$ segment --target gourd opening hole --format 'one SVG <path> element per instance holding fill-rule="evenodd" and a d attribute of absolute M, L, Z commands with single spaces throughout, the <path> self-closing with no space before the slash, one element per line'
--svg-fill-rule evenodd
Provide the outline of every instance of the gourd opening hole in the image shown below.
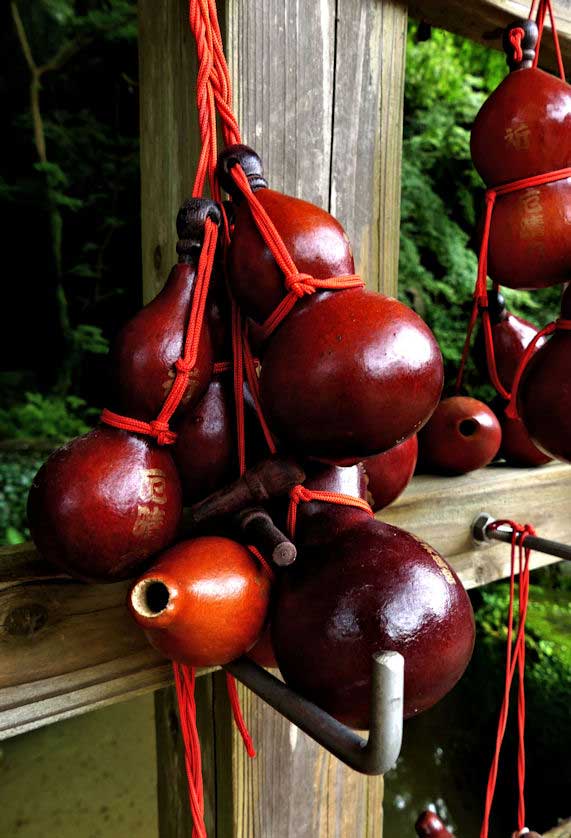
<path fill-rule="evenodd" d="M 463 437 L 470 437 L 474 435 L 478 431 L 479 427 L 478 421 L 472 418 L 468 418 L 463 420 L 459 423 L 459 430 Z"/>
<path fill-rule="evenodd" d="M 170 600 L 170 593 L 169 589 L 165 583 L 159 580 L 150 578 L 143 580 L 134 587 L 131 596 L 131 600 L 134 610 L 142 616 L 151 618 L 155 617 L 164 612 Z"/>

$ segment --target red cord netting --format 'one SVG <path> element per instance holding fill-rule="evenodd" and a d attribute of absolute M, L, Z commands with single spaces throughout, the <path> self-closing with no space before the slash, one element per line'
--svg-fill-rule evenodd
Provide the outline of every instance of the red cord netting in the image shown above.
<path fill-rule="evenodd" d="M 520 383 L 528 363 L 533 355 L 537 344 L 541 338 L 547 337 L 558 331 L 571 331 L 571 320 L 561 318 L 552 322 L 536 333 L 528 345 L 518 365 L 514 378 L 508 404 L 505 411 L 505 415 L 509 418 L 518 419 L 518 412 L 517 401 Z"/>
<path fill-rule="evenodd" d="M 299 299 L 306 295 L 312 294 L 319 289 L 340 290 L 364 286 L 364 280 L 359 276 L 354 274 L 318 279 L 308 274 L 299 272 L 291 256 L 271 219 L 251 188 L 248 178 L 239 164 L 230 169 L 233 180 L 246 199 L 255 224 L 284 276 L 284 283 L 288 293 L 259 328 L 259 335 L 262 340 L 267 339 L 293 308 Z"/>
<path fill-rule="evenodd" d="M 294 538 L 296 530 L 297 516 L 298 505 L 302 502 L 307 502 L 316 501 L 358 508 L 366 512 L 373 518 L 374 514 L 370 506 L 365 500 L 349 495 L 328 491 L 311 490 L 306 489 L 303 485 L 299 484 L 290 491 L 290 499 L 287 518 L 287 528 L 289 537 Z"/>
<path fill-rule="evenodd" d="M 500 395 L 506 400 L 510 401 L 510 394 L 499 380 L 496 364 L 491 323 L 488 308 L 487 281 L 487 268 L 489 241 L 492 217 L 497 197 L 571 177 L 571 166 L 562 169 L 529 177 L 487 189 L 486 194 L 486 206 L 483 230 L 478 259 L 478 268 L 473 299 L 473 305 L 455 385 L 456 394 L 460 392 L 465 368 L 469 355 L 472 334 L 479 314 L 481 314 L 489 376 L 492 384 Z M 537 21 L 539 34 L 533 67 L 537 65 L 546 12 L 549 11 L 560 76 L 565 82 L 565 76 L 553 12 L 550 0 L 539 0 L 539 6 L 537 10 Z M 510 40 L 514 48 L 517 60 L 522 60 L 521 40 L 525 34 L 521 28 L 515 28 L 510 35 Z M 538 0 L 534 0 L 530 11 L 529 20 L 534 17 Z"/>
<path fill-rule="evenodd" d="M 218 237 L 218 226 L 208 217 L 205 222 L 204 239 L 197 269 L 182 355 L 175 363 L 175 377 L 171 388 L 157 418 L 150 423 L 117 414 L 105 408 L 101 415 L 101 421 L 114 427 L 131 432 L 155 437 L 159 445 L 167 445 L 176 442 L 176 433 L 170 430 L 169 423 L 173 415 L 179 406 L 188 386 L 190 374 L 196 364 L 202 332 L 206 302 L 211 279 Z"/>
<path fill-rule="evenodd" d="M 495 749 L 487 783 L 484 816 L 479 838 L 488 838 L 490 816 L 495 792 L 501 749 L 507 724 L 511 689 L 517 666 L 518 674 L 517 716 L 518 720 L 518 751 L 517 764 L 518 786 L 518 831 L 525 829 L 525 743 L 524 739 L 525 719 L 525 687 L 524 682 L 525 660 L 525 627 L 529 598 L 530 549 L 525 546 L 525 540 L 530 535 L 535 535 L 534 527 L 528 524 L 524 525 L 508 520 L 499 520 L 490 525 L 495 529 L 506 525 L 512 530 L 511 552 L 510 593 L 508 615 L 506 657 L 506 669 L 503 699 L 499 716 Z M 516 547 L 519 547 L 518 623 L 514 642 L 514 612 L 516 561 Z"/>

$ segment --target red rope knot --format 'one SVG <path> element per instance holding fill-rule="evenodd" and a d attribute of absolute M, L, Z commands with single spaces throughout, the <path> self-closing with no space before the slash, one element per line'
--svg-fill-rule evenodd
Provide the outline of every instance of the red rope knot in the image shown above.
<path fill-rule="evenodd" d="M 311 275 L 304 273 L 297 272 L 292 274 L 286 275 L 284 279 L 284 283 L 287 290 L 292 293 L 298 298 L 315 293 L 315 287 L 313 283 L 314 279 Z"/>
<path fill-rule="evenodd" d="M 562 318 L 558 318 L 555 322 L 556 329 L 565 330 L 571 330 L 571 320 Z"/>
<path fill-rule="evenodd" d="M 290 501 L 296 505 L 303 501 L 304 502 L 308 502 L 312 500 L 313 496 L 310 490 L 306 489 L 303 485 L 299 484 L 290 489 Z"/>
<path fill-rule="evenodd" d="M 189 374 L 193 368 L 193 364 L 189 363 L 184 357 L 180 357 L 175 363 L 174 365 L 177 372 L 185 374 Z"/>
<path fill-rule="evenodd" d="M 522 41 L 525 35 L 524 29 L 520 27 L 516 27 L 509 32 L 509 40 L 514 49 L 514 61 L 519 63 L 523 60 Z"/>
<path fill-rule="evenodd" d="M 177 435 L 175 432 L 171 431 L 168 422 L 157 419 L 150 422 L 149 426 L 151 434 L 156 437 L 158 444 L 162 446 L 172 444 L 176 441 Z"/>

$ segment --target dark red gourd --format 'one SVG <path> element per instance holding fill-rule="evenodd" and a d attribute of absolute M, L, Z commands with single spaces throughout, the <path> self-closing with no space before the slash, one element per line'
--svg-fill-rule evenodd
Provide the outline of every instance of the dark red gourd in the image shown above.
<path fill-rule="evenodd" d="M 248 653 L 248 657 L 261 666 L 268 668 L 277 668 L 277 664 L 274 653 L 271 638 L 271 631 L 270 626 L 267 626 L 254 646 Z"/>
<path fill-rule="evenodd" d="M 501 441 L 501 429 L 498 420 L 491 409 L 479 400 L 468 397 L 455 396 L 442 400 L 419 436 L 420 459 L 424 466 L 442 473 L 461 474 L 486 466 L 493 460 L 499 449 Z"/>
<path fill-rule="evenodd" d="M 257 641 L 264 627 L 269 603 L 270 580 L 247 548 L 229 539 L 215 536 L 206 536 L 177 544 L 161 555 L 153 566 L 134 585 L 129 596 L 129 605 L 132 615 L 144 630 L 151 644 L 168 658 L 190 666 L 222 665 L 246 653 Z"/>
<path fill-rule="evenodd" d="M 149 421 L 156 418 L 173 384 L 175 376 L 175 363 L 182 356 L 189 315 L 193 299 L 198 261 L 204 233 L 204 223 L 207 217 L 220 224 L 220 209 L 213 201 L 193 198 L 184 203 L 177 218 L 179 261 L 173 268 L 164 287 L 159 294 L 125 325 L 115 341 L 112 357 L 118 410 L 134 418 Z M 198 403 L 205 391 L 211 378 L 213 362 L 213 351 L 208 318 L 202 328 L 196 365 L 190 372 L 189 383 L 181 404 L 183 408 L 191 408 Z"/>
<path fill-rule="evenodd" d="M 408 440 L 381 454 L 366 459 L 363 464 L 368 479 L 367 488 L 367 498 L 373 510 L 377 511 L 388 506 L 401 495 L 413 476 L 416 466 L 418 451 L 418 441 L 417 436 L 413 435 Z"/>
<path fill-rule="evenodd" d="M 113 581 L 133 576 L 143 568 L 152 555 L 166 548 L 175 538 L 182 510 L 180 482 L 170 452 L 148 440 L 110 427 L 102 426 L 70 442 L 53 453 L 40 469 L 31 486 L 28 503 L 28 520 L 33 540 L 42 556 L 76 577 L 90 581 Z"/>
<path fill-rule="evenodd" d="M 298 560 L 279 575 L 271 626 L 273 647 L 278 665 L 287 683 L 341 721 L 355 728 L 365 729 L 369 725 L 371 656 L 383 650 L 398 650 L 405 658 L 404 714 L 407 718 L 427 709 L 445 695 L 460 678 L 470 658 L 474 641 L 474 623 L 470 600 L 455 573 L 436 551 L 408 533 L 370 517 L 365 510 L 313 501 L 299 505 L 296 537 Z M 305 484 L 308 488 L 340 492 L 363 497 L 367 490 L 362 467 L 354 466 L 346 469 L 331 467 Z"/>
<path fill-rule="evenodd" d="M 550 462 L 551 458 L 538 449 L 529 435 L 520 417 L 514 418 L 506 416 L 505 410 L 508 403 L 500 397 L 496 397 L 490 405 L 500 424 L 502 433 L 502 438 L 498 456 L 505 461 L 507 465 L 518 467 L 537 467 Z"/>
<path fill-rule="evenodd" d="M 571 163 L 571 87 L 562 80 L 532 66 L 537 39 L 537 27 L 533 21 L 517 21 L 509 26 L 504 40 L 512 70 L 483 105 L 474 122 L 471 139 L 471 153 L 475 166 L 487 185 L 491 187 L 568 167 Z M 571 256 L 567 245 L 571 191 L 571 177 L 559 181 L 532 187 L 497 197 L 491 223 L 488 257 L 488 273 L 494 281 L 512 288 L 530 289 L 543 287 L 566 281 L 571 277 Z M 523 61 L 517 63 L 512 60 L 513 48 L 509 41 L 509 32 L 516 27 L 524 28 Z"/>
<path fill-rule="evenodd" d="M 505 299 L 502 294 L 491 289 L 488 293 L 488 308 L 490 319 L 495 361 L 499 380 L 503 387 L 509 392 L 511 388 L 519 363 L 528 345 L 539 330 L 535 325 L 526 320 L 515 315 L 507 309 Z M 488 368 L 484 338 L 483 327 L 477 335 L 474 347 L 474 358 L 479 371 L 483 377 L 488 377 Z M 544 343 L 544 339 L 540 339 L 537 344 L 537 349 Z"/>
<path fill-rule="evenodd" d="M 226 373 L 214 376 L 200 402 L 192 411 L 187 411 L 177 425 L 177 439 L 173 451 L 173 456 L 181 478 L 185 503 L 191 504 L 205 497 L 228 483 L 237 476 L 235 412 L 231 374 Z"/>
<path fill-rule="evenodd" d="M 525 369 L 520 383 L 517 402 L 519 414 L 534 444 L 547 455 L 555 459 L 571 463 L 571 331 L 558 328 L 531 358 Z M 562 300 L 561 319 L 567 320 L 571 319 L 571 285 L 565 290 Z"/>
<path fill-rule="evenodd" d="M 416 832 L 419 838 L 455 838 L 445 826 L 437 815 L 431 811 L 424 811 L 419 817 L 415 825 Z"/>
<path fill-rule="evenodd" d="M 435 407 L 442 387 L 443 375 L 441 354 L 433 335 L 418 315 L 397 300 L 359 288 L 334 291 L 319 291 L 299 302 L 264 346 L 260 386 L 261 403 L 270 427 L 281 443 L 299 455 L 337 462 L 358 459 L 387 450 L 418 431 Z M 322 279 L 354 271 L 349 243 L 340 225 L 328 214 L 314 206 L 266 189 L 259 158 L 249 149 L 234 147 L 225 151 L 218 162 L 222 185 L 233 193 L 238 202 L 235 225 L 229 259 L 229 281 L 248 313 L 263 321 L 286 294 L 284 279 L 253 221 L 246 201 L 241 200 L 227 169 L 239 161 L 300 270 Z"/>

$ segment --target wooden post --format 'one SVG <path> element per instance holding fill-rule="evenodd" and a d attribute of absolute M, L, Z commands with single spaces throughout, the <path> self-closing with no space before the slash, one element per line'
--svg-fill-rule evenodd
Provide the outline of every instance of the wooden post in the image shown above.
<path fill-rule="evenodd" d="M 225 0 L 221 9 L 237 114 L 245 140 L 261 154 L 270 186 L 329 208 L 343 223 L 353 243 L 357 266 L 371 288 L 394 294 L 397 287 L 403 92 L 407 12 L 405 4 L 388 0 Z M 214 721 L 214 732 L 204 731 L 206 751 L 215 750 L 214 760 L 205 759 L 205 783 L 217 801 L 209 810 L 210 830 L 220 838 L 252 838 L 257 835 L 290 838 L 382 838 L 382 778 L 366 778 L 351 772 L 246 690 L 239 689 L 245 716 L 260 753 L 250 761 L 230 720 L 222 675 L 204 676 L 211 686 L 201 690 L 199 714 Z M 150 298 L 164 281 L 174 257 L 174 221 L 179 202 L 189 192 L 196 155 L 195 58 L 186 20 L 186 0 L 140 0 L 141 136 L 144 297 Z M 172 720 L 172 694 L 157 698 L 157 713 L 161 838 L 190 836 L 189 820 L 182 819 L 175 799 L 187 790 L 176 776 L 182 769 L 180 746 Z"/>

